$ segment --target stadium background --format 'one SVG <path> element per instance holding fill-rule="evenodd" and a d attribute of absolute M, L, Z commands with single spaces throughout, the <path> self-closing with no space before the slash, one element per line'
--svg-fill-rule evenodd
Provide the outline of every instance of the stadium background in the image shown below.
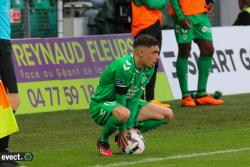
<path fill-rule="evenodd" d="M 35 96 L 41 106 L 33 108 L 28 108 L 22 105 L 29 102 L 29 99 L 22 98 L 22 103 L 19 111 L 16 117 L 21 131 L 11 136 L 10 150 L 14 152 L 32 152 L 34 156 L 33 162 L 21 162 L 22 165 L 29 166 L 40 167 L 94 166 L 182 166 L 190 167 L 199 166 L 205 167 L 218 166 L 236 167 L 234 166 L 250 166 L 249 154 L 250 144 L 249 138 L 250 130 L 249 94 L 243 94 L 223 97 L 226 103 L 221 106 L 199 106 L 193 109 L 187 109 L 180 107 L 178 101 L 169 101 L 175 113 L 175 118 L 169 125 L 160 127 L 160 128 L 144 135 L 146 142 L 146 148 L 145 153 L 140 156 L 126 156 L 120 155 L 118 150 L 113 141 L 111 144 L 114 149 L 116 156 L 109 159 L 99 156 L 95 144 L 100 128 L 93 123 L 89 118 L 88 109 L 74 110 L 69 106 L 65 109 L 54 107 L 49 101 L 50 108 L 44 107 L 39 91 L 36 91 Z M 27 53 L 33 52 L 33 54 L 27 54 L 25 58 L 31 65 L 36 52 L 36 44 L 46 44 L 50 40 L 55 41 L 60 40 L 55 38 L 52 39 L 43 37 L 57 37 L 57 24 L 54 23 L 57 16 L 57 1 L 35 0 L 26 1 L 18 0 L 12 0 L 12 5 L 17 2 L 15 9 L 20 9 L 21 15 L 21 22 L 19 22 L 17 11 L 17 23 L 12 24 L 13 38 L 26 38 L 23 39 L 13 40 L 14 47 L 22 46 L 21 49 Z M 88 26 L 89 21 L 86 16 L 90 11 L 96 10 L 88 3 L 79 7 L 75 7 L 71 1 L 67 6 L 64 0 L 64 16 L 70 19 L 74 19 L 77 15 L 76 20 L 82 20 L 82 26 L 70 25 L 80 29 L 76 29 L 77 33 L 67 31 L 66 36 L 79 36 L 86 35 L 93 31 Z M 228 26 L 232 24 L 238 12 L 237 1 L 221 0 L 216 2 L 216 11 L 211 17 L 213 25 L 218 26 Z M 18 85 L 21 89 L 20 94 L 22 94 L 22 90 L 41 88 L 46 88 L 47 85 L 52 86 L 60 86 L 60 80 L 54 83 L 49 81 L 39 81 L 32 83 L 19 83 Z M 93 87 L 88 87 L 88 82 L 93 82 L 92 85 L 96 84 L 97 80 L 91 81 L 87 80 L 81 81 L 79 82 L 87 84 L 86 90 L 90 94 Z M 65 88 L 66 93 L 72 95 L 68 99 L 69 104 L 74 96 L 74 88 L 70 89 Z M 240 88 L 242 84 L 249 84 L 248 80 L 236 82 L 233 88 Z M 247 45 L 244 60 L 248 62 L 250 54 L 249 44 Z M 94 47 L 94 37 L 85 36 L 86 40 L 89 39 L 91 48 Z M 52 95 L 57 95 L 57 89 L 47 89 L 47 98 L 51 98 L 49 92 L 56 92 Z M 224 40 L 219 47 L 226 46 L 231 40 Z M 165 95 L 162 90 L 158 89 L 157 92 L 167 100 Z M 43 112 L 38 114 L 21 114 L 28 113 L 32 110 L 34 113 Z M 234 77 L 228 76 L 228 82 L 232 81 Z M 247 75 L 243 75 L 244 79 L 248 79 L 249 69 Z M 80 38 L 73 38 L 77 41 L 85 41 Z M 233 45 L 239 44 L 239 48 L 241 43 L 234 41 Z M 239 54 L 235 54 L 233 58 L 238 59 Z M 27 98 L 27 91 L 23 91 L 24 96 Z M 70 84 L 66 80 L 63 86 Z M 18 44 L 21 40 L 25 45 Z M 232 74 L 238 74 L 233 69 Z M 165 74 L 160 72 L 160 74 L 165 78 Z M 46 113 L 46 111 L 60 111 L 58 112 L 50 112 Z M 74 85 L 78 83 L 73 80 Z M 27 38 L 34 37 L 34 39 L 27 39 Z M 104 43 L 105 47 L 109 43 Z M 38 53 L 42 54 L 41 49 Z M 14 54 L 14 62 L 16 58 Z"/>
<path fill-rule="evenodd" d="M 16 15 L 18 21 L 17 21 L 11 25 L 12 31 L 12 38 L 48 37 L 57 37 L 57 18 L 58 14 L 57 7 L 57 3 L 62 0 L 54 0 L 11 0 L 11 8 L 20 12 Z M 63 4 L 64 36 L 78 36 L 91 34 L 95 34 L 95 27 L 94 18 L 100 9 L 102 5 L 105 0 L 63 0 Z M 222 0 L 218 1 L 215 1 L 215 7 L 214 11 L 210 16 L 211 21 L 214 26 L 228 26 L 232 25 L 239 11 L 238 6 L 238 0 Z M 165 24 L 169 24 L 167 20 Z M 18 15 L 20 17 L 18 20 Z"/>

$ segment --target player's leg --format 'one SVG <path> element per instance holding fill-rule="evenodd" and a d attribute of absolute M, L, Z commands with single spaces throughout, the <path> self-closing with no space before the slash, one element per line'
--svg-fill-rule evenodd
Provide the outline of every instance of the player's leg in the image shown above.
<path fill-rule="evenodd" d="M 207 92 L 206 91 L 208 78 L 211 70 L 212 64 L 212 58 L 214 53 L 214 49 L 212 40 L 211 25 L 208 16 L 205 14 L 200 14 L 202 15 L 197 15 L 195 19 L 199 21 L 198 27 L 197 25 L 194 30 L 195 37 L 195 41 L 197 44 L 200 50 L 200 56 L 198 60 L 198 82 L 197 97 L 196 102 L 199 104 L 211 104 L 218 105 L 216 104 L 221 104 L 224 102 L 220 99 L 214 99 L 211 95 L 207 96 Z"/>
<path fill-rule="evenodd" d="M 201 14 L 192 17 L 197 23 L 198 24 L 194 27 L 194 31 L 195 41 L 198 46 L 200 50 L 200 56 L 198 60 L 198 65 L 197 63 L 199 73 L 198 74 L 198 83 L 197 96 L 204 96 L 207 94 L 206 90 L 208 77 L 211 70 L 212 64 L 212 58 L 214 53 L 214 49 L 212 40 L 211 25 L 208 16 L 205 14 Z"/>
<path fill-rule="evenodd" d="M 194 37 L 192 28 L 187 30 L 182 28 L 180 24 L 178 19 L 175 17 L 173 17 L 173 19 L 175 27 L 175 35 L 178 45 L 178 55 L 176 63 L 176 67 L 177 75 L 179 82 L 180 87 L 182 94 L 182 105 L 187 107 L 191 107 L 195 106 L 195 103 L 193 99 L 191 98 L 190 93 L 188 87 L 188 59 L 190 56 L 191 47 L 191 43 Z"/>
<path fill-rule="evenodd" d="M 101 155 L 108 156 L 112 155 L 112 151 L 108 142 L 109 137 L 125 122 L 126 122 L 129 117 L 130 113 L 128 109 L 115 102 L 104 102 L 106 103 L 96 104 L 95 105 L 90 107 L 91 113 L 95 113 L 92 116 L 92 117 L 96 123 L 100 125 L 104 125 L 104 127 L 97 141 L 97 146 L 99 150 Z"/>
<path fill-rule="evenodd" d="M 188 57 L 190 56 L 191 44 L 192 43 L 187 43 L 189 44 L 178 44 L 178 55 L 176 63 L 177 76 L 178 76 L 180 87 L 182 93 L 182 97 L 186 97 L 190 95 L 188 88 Z"/>
<path fill-rule="evenodd" d="M 141 107 L 139 112 L 137 116 L 137 121 L 135 125 L 135 128 L 139 129 L 142 133 L 145 132 L 146 132 L 159 126 L 167 123 L 173 118 L 173 113 L 171 109 L 167 108 L 151 103 L 147 103 L 139 102 L 141 103 L 140 105 Z"/>
<path fill-rule="evenodd" d="M 8 146 L 9 140 L 9 136 L 6 136 L 0 139 L 0 152 L 8 152 Z"/>
<path fill-rule="evenodd" d="M 118 127 L 119 127 L 124 123 L 126 122 L 129 117 L 130 113 L 128 109 L 122 106 L 118 106 L 113 109 L 112 114 L 108 119 L 99 138 L 102 141 L 107 142 L 110 135 L 116 131 Z"/>
<path fill-rule="evenodd" d="M 200 56 L 198 60 L 197 67 L 198 65 L 198 83 L 197 96 L 203 96 L 207 95 L 206 88 L 207 90 L 207 83 L 210 71 L 211 71 L 212 63 L 212 58 L 214 51 L 213 45 L 212 41 L 210 41 L 203 39 L 197 39 L 196 42 L 198 44 L 200 51 Z"/>
<path fill-rule="evenodd" d="M 190 55 L 191 47 L 191 43 L 182 43 L 178 44 L 179 51 L 178 56 L 176 63 L 176 67 L 177 75 L 179 82 L 180 87 L 182 94 L 182 106 L 187 107 L 193 107 L 196 105 L 190 94 L 188 87 L 188 58 Z"/>

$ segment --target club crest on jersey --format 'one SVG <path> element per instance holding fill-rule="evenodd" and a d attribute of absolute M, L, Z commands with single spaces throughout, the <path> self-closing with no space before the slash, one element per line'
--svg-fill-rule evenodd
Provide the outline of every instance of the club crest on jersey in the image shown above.
<path fill-rule="evenodd" d="M 123 68 L 125 71 L 129 70 L 132 64 L 127 60 L 126 61 L 124 65 L 123 64 Z"/>
<path fill-rule="evenodd" d="M 202 28 L 202 32 L 205 33 L 211 33 L 211 28 L 207 27 L 208 26 L 203 26 Z"/>

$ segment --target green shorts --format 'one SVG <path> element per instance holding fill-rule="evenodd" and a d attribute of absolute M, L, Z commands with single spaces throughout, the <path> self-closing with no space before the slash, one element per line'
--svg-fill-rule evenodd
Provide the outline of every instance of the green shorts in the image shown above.
<path fill-rule="evenodd" d="M 212 41 L 211 23 L 206 13 L 202 13 L 204 14 L 200 14 L 191 16 L 187 16 L 187 17 L 190 22 L 192 26 L 192 28 L 187 30 L 181 28 L 180 22 L 178 20 L 176 16 L 172 16 L 172 18 L 174 22 L 175 34 L 177 42 L 178 43 L 190 43 L 195 39 L 202 39 L 210 41 Z"/>
<path fill-rule="evenodd" d="M 112 112 L 116 107 L 121 106 L 121 104 L 115 101 L 111 101 L 113 102 L 108 102 L 96 103 L 92 102 L 90 105 L 90 114 L 92 118 L 97 124 L 102 126 L 106 124 L 107 121 L 112 114 Z M 138 114 L 142 107 L 146 105 L 150 103 L 149 102 L 141 100 L 139 100 L 138 103 L 139 107 L 137 112 Z"/>

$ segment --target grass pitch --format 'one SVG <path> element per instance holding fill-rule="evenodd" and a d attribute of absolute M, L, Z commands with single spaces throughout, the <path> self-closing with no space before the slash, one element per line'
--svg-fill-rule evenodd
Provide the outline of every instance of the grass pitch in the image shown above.
<path fill-rule="evenodd" d="M 63 111 L 37 114 L 17 115 L 17 119 L 20 127 L 20 132 L 11 136 L 10 148 L 12 152 L 20 151 L 21 152 L 32 152 L 34 156 L 33 162 L 21 162 L 22 165 L 30 167 L 72 167 L 95 166 L 134 166 L 139 167 L 143 166 L 154 167 L 158 166 L 179 167 L 243 167 L 250 166 L 250 93 L 241 95 L 227 96 L 223 97 L 225 104 L 220 106 L 198 106 L 194 108 L 183 108 L 179 106 L 179 101 L 173 101 L 169 102 L 172 106 L 175 116 L 174 120 L 167 125 L 162 126 L 143 135 L 146 141 L 146 147 L 145 152 L 141 155 L 121 155 L 112 137 L 110 143 L 115 153 L 113 157 L 103 157 L 99 156 L 96 146 L 96 139 L 100 132 L 101 128 L 94 123 L 89 117 L 87 110 L 83 111 Z"/>

